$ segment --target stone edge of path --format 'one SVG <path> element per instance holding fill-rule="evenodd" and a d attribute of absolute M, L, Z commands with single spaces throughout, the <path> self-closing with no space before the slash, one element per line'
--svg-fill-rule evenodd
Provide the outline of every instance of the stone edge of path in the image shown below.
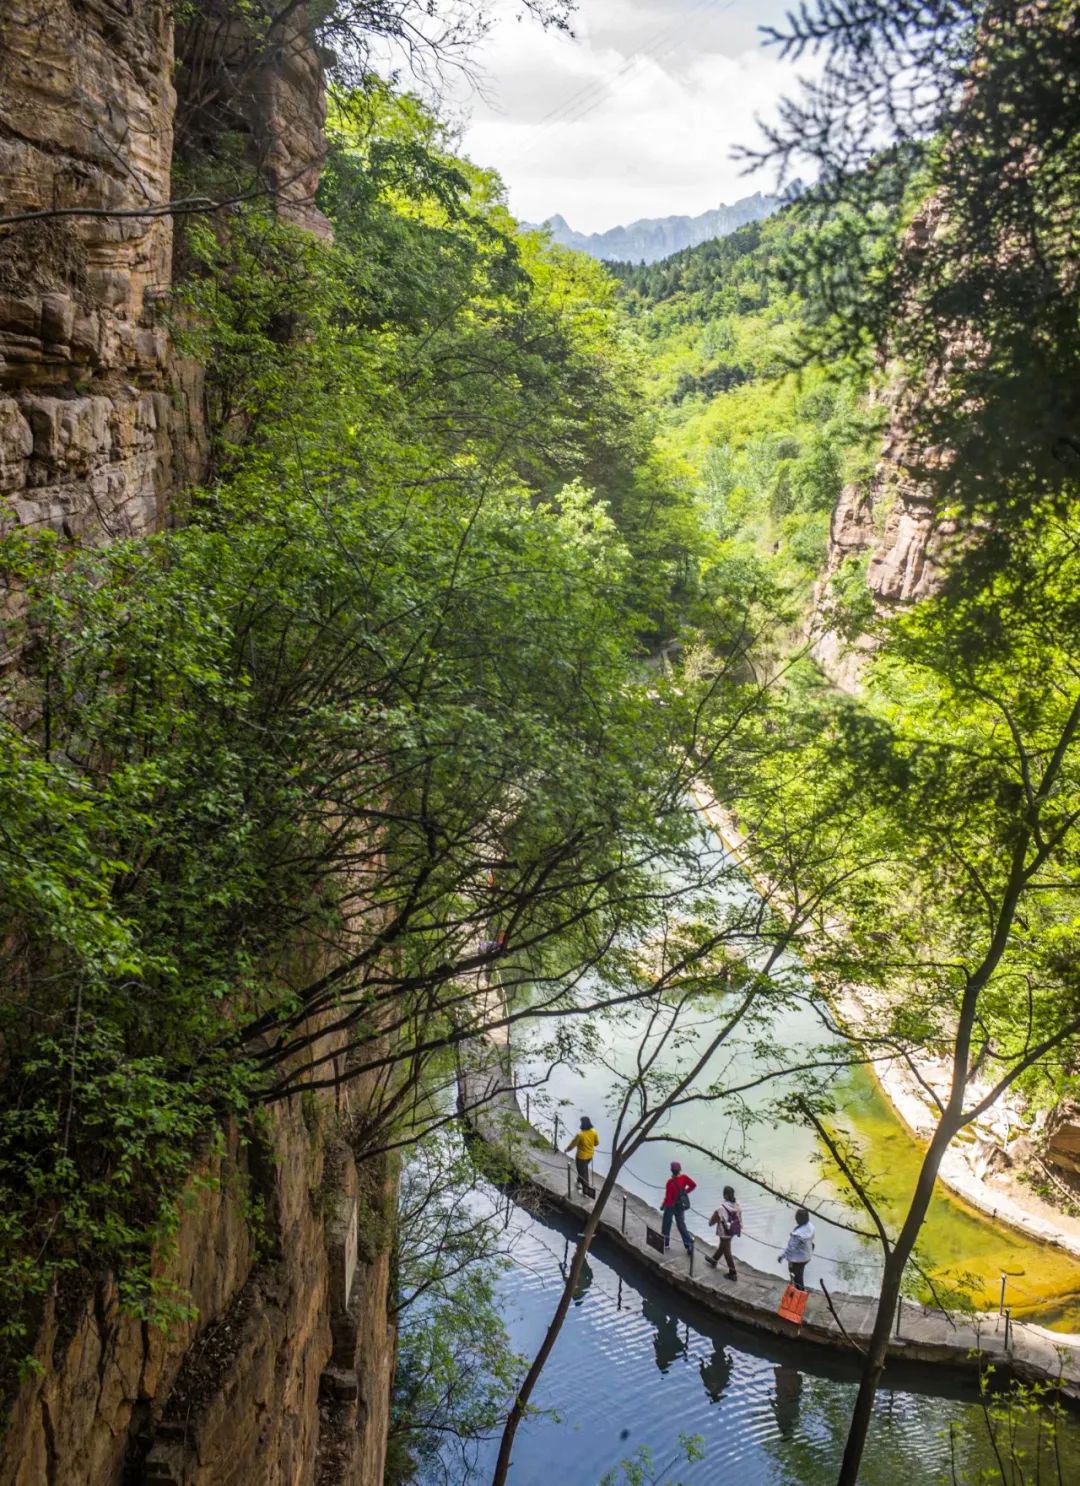
<path fill-rule="evenodd" d="M 832 1302 L 844 1325 L 841 1330 L 820 1290 L 812 1289 L 803 1326 L 797 1327 L 776 1314 L 784 1282 L 778 1275 L 761 1272 L 739 1259 L 739 1289 L 704 1265 L 703 1245 L 695 1248 L 702 1267 L 691 1276 L 679 1245 L 663 1257 L 645 1246 L 644 1225 L 659 1226 L 659 1209 L 617 1184 L 596 1230 L 660 1280 L 710 1310 L 745 1327 L 848 1353 L 869 1339 L 876 1306 L 872 1298 L 832 1292 Z M 1027 1322 L 1012 1322 L 1010 1349 L 1006 1351 L 1002 1319 L 991 1313 L 956 1322 L 915 1302 L 903 1301 L 898 1334 L 890 1341 L 889 1361 L 931 1364 L 969 1375 L 977 1373 L 977 1353 L 1000 1372 L 1026 1382 L 1058 1384 L 1064 1401 L 1080 1409 L 1080 1337 L 1069 1339 Z M 567 1187 L 571 1164 L 521 1113 L 514 1088 L 509 1046 L 484 1039 L 465 1046 L 458 1076 L 462 1113 L 475 1134 L 501 1157 L 516 1180 L 545 1197 L 564 1212 L 584 1220 L 590 1208 Z M 626 1202 L 627 1232 L 621 1232 L 623 1198 Z"/>
<path fill-rule="evenodd" d="M 946 1152 L 938 1174 L 940 1182 L 964 1202 L 996 1223 L 1080 1258 L 1080 1227 L 1073 1222 L 1074 1231 L 1055 1226 L 1050 1220 L 1022 1207 L 1008 1207 L 1008 1197 L 974 1173 L 957 1150 L 951 1147 Z M 869 1070 L 887 1102 L 906 1130 L 918 1141 L 925 1142 L 927 1138 L 918 1118 L 919 1098 L 908 1085 L 902 1070 L 875 1067 Z M 743 865 L 742 849 L 738 831 L 722 807 L 709 801 L 703 788 L 696 786 L 690 791 L 696 808 L 725 848 Z M 858 996 L 851 992 L 834 1009 L 848 1023 L 857 1025 L 859 1018 Z M 1071 1222 L 1062 1215 L 1061 1223 Z"/>

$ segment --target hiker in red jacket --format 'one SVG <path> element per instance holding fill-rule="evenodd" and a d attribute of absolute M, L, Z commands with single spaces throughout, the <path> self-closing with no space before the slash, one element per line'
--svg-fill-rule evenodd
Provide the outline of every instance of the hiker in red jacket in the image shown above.
<path fill-rule="evenodd" d="M 677 1226 L 688 1255 L 693 1255 L 693 1240 L 686 1226 L 685 1213 L 690 1207 L 690 1193 L 696 1189 L 696 1182 L 682 1171 L 681 1165 L 677 1160 L 670 1164 L 671 1175 L 667 1182 L 663 1201 L 661 1205 L 662 1217 L 662 1229 L 665 1251 L 669 1246 L 672 1221 Z"/>

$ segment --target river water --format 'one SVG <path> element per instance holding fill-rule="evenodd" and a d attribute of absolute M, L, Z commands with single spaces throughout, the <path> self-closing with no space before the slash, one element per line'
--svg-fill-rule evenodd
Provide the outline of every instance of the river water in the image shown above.
<path fill-rule="evenodd" d="M 759 1269 L 778 1268 L 777 1257 L 793 1224 L 793 1206 L 738 1174 L 752 1172 L 772 1188 L 812 1204 L 817 1213 L 848 1225 L 865 1226 L 865 1220 L 846 1206 L 813 1131 L 772 1117 L 776 1088 L 768 1085 L 749 1099 L 750 1109 L 730 1110 L 716 1104 L 689 1105 L 663 1123 L 662 1138 L 641 1148 L 622 1172 L 622 1184 L 658 1204 L 671 1160 L 678 1159 L 698 1183 L 688 1224 L 706 1240 L 712 1236 L 707 1221 L 728 1181 L 734 1185 L 744 1212 L 743 1236 L 735 1246 L 740 1258 Z M 939 1187 L 920 1241 L 920 1257 L 936 1284 L 963 1295 L 977 1308 L 998 1310 L 1002 1272 L 1006 1274 L 1005 1302 L 1015 1313 L 1064 1331 L 1080 1331 L 1080 1264 L 1063 1251 L 1030 1240 L 1017 1230 L 992 1222 Z M 880 1204 L 888 1221 L 899 1220 L 916 1178 L 922 1149 L 893 1113 L 871 1076 L 860 1071 L 843 1074 L 837 1090 L 841 1108 L 836 1122 L 857 1138 L 868 1170 L 879 1178 Z M 533 1122 L 550 1131 L 558 1113 L 562 1145 L 582 1112 L 590 1115 L 602 1134 L 595 1167 L 605 1170 L 604 1147 L 612 1126 L 606 1116 L 619 1081 L 604 1067 L 594 1064 L 558 1067 L 531 1104 Z M 818 1215 L 816 1252 L 809 1279 L 823 1277 L 831 1287 L 861 1294 L 875 1294 L 881 1268 L 875 1245 L 840 1227 L 831 1227 Z M 774 1033 L 789 1045 L 820 1038 L 820 1024 L 808 1006 L 798 1002 L 784 1009 Z M 613 1066 L 626 1063 L 640 1036 L 634 1018 L 626 1016 L 606 1033 L 607 1060 Z M 725 1056 L 732 1080 L 745 1078 L 755 1064 L 754 1050 L 738 1042 Z M 684 1137 L 729 1159 L 710 1159 L 684 1146 Z"/>
<path fill-rule="evenodd" d="M 688 1225 L 708 1240 L 708 1220 L 728 1181 L 734 1185 L 744 1213 L 744 1236 L 735 1246 L 742 1259 L 758 1269 L 771 1270 L 793 1224 L 793 1202 L 807 1202 L 817 1211 L 817 1250 L 810 1274 L 851 1293 L 875 1294 L 881 1269 L 876 1244 L 848 1231 L 850 1226 L 868 1227 L 865 1215 L 852 1210 L 813 1130 L 778 1117 L 775 1103 L 794 1083 L 789 1077 L 748 1092 L 734 1103 L 713 1100 L 689 1104 L 662 1122 L 659 1140 L 641 1147 L 619 1179 L 643 1198 L 659 1201 L 671 1159 L 679 1159 L 699 1183 Z M 1015 1314 L 1064 1332 L 1080 1332 L 1080 1261 L 980 1213 L 938 1186 L 920 1241 L 918 1259 L 941 1293 L 981 1310 L 998 1310 L 1005 1275 L 1005 1303 Z M 833 1125 L 855 1140 L 886 1223 L 898 1227 L 918 1175 L 923 1148 L 899 1121 L 870 1072 L 856 1068 L 836 1075 L 832 1090 L 838 1105 Z M 530 1101 L 533 1122 L 550 1132 L 558 1115 L 563 1146 L 582 1113 L 589 1115 L 602 1133 L 596 1168 L 605 1170 L 604 1150 L 612 1123 L 607 1118 L 621 1089 L 618 1070 L 633 1067 L 644 1026 L 643 1016 L 624 1011 L 602 1028 L 603 1061 L 559 1062 Z M 797 959 L 787 955 L 775 971 L 788 993 L 766 1024 L 736 1035 L 716 1056 L 702 1081 L 736 1086 L 776 1065 L 775 1048 L 792 1062 L 827 1041 L 806 972 Z M 705 1011 L 683 1038 L 682 1058 L 711 1034 L 718 1012 Z M 703 827 L 701 855 L 723 860 L 724 850 L 714 832 Z M 526 1034 L 520 1039 L 519 1068 L 539 1074 Z M 751 1174 L 794 1201 L 780 1199 L 742 1174 Z M 684 1146 L 685 1139 L 718 1155 L 714 1160 Z M 754 891 L 742 878 L 725 893 Z M 933 1298 L 924 1285 L 918 1298 Z"/>
<path fill-rule="evenodd" d="M 590 1254 L 588 1281 L 575 1301 L 533 1400 L 540 1412 L 520 1429 L 510 1479 L 514 1486 L 597 1486 L 610 1470 L 624 1486 L 620 1462 L 646 1446 L 654 1457 L 657 1483 L 701 1486 L 734 1479 L 744 1486 L 831 1486 L 842 1452 L 857 1378 L 853 1361 L 798 1342 L 766 1338 L 729 1324 L 659 1286 L 622 1254 L 598 1240 Z M 707 1238 L 707 1218 L 730 1180 L 744 1208 L 744 1234 L 735 1247 L 741 1262 L 781 1273 L 776 1257 L 792 1224 L 792 1203 L 749 1181 L 748 1172 L 795 1200 L 811 1200 L 819 1213 L 817 1251 L 807 1276 L 855 1293 L 875 1294 L 880 1265 L 873 1246 L 840 1225 L 856 1222 L 812 1132 L 777 1118 L 772 1105 L 781 1089 L 769 1084 L 736 1107 L 713 1102 L 688 1105 L 665 1123 L 660 1139 L 639 1149 L 620 1179 L 640 1195 L 658 1202 L 670 1160 L 678 1157 L 699 1182 L 689 1226 Z M 1023 1474 L 999 1473 L 976 1390 L 937 1369 L 889 1372 L 880 1395 L 861 1479 L 864 1486 L 996 1483 L 1065 1486 L 1080 1481 L 1080 1418 L 1065 1415 L 1057 1430 L 1058 1461 L 1050 1460 L 1039 1414 L 1027 1421 L 1029 1457 Z M 939 1285 L 959 1286 L 978 1309 L 997 1309 L 1002 1272 L 1006 1274 L 1006 1305 L 1063 1331 L 1080 1331 L 1080 1263 L 989 1220 L 939 1189 L 924 1231 L 919 1257 Z M 535 1351 L 556 1303 L 577 1230 L 559 1216 L 534 1217 L 508 1203 L 505 1220 L 513 1264 L 499 1282 L 501 1309 L 514 1347 L 527 1357 Z M 562 1145 L 584 1112 L 601 1128 L 600 1171 L 620 1066 L 626 1067 L 640 1040 L 641 1024 L 626 1012 L 602 1029 L 603 1061 L 561 1062 L 531 1099 L 532 1123 L 549 1130 L 557 1114 Z M 858 1070 L 838 1076 L 836 1124 L 858 1141 L 869 1172 L 878 1178 L 887 1221 L 902 1214 L 922 1153 L 867 1073 Z M 711 1074 L 736 1083 L 769 1065 L 769 1049 L 821 1046 L 822 1024 L 808 997 L 805 971 L 789 960 L 783 970 L 793 993 L 768 1024 L 725 1048 Z M 468 1459 L 448 1454 L 443 1482 L 489 1481 L 497 1447 L 491 1442 L 474 1448 Z M 541 1069 L 525 1034 L 516 1051 L 520 1077 Z M 704 1456 L 692 1462 L 680 1450 L 680 1434 L 700 1437 Z M 688 1034 L 684 1055 L 710 1031 L 705 1023 Z M 685 1149 L 687 1138 L 717 1154 L 711 1158 Z M 708 833 L 703 849 L 720 855 L 720 844 Z"/>
<path fill-rule="evenodd" d="M 590 1252 L 588 1280 L 573 1304 L 533 1400 L 540 1411 L 519 1430 L 510 1476 L 511 1486 L 597 1486 L 611 1469 L 623 1486 L 620 1462 L 645 1446 L 652 1450 L 660 1482 L 699 1486 L 735 1481 L 741 1486 L 833 1486 L 855 1390 L 854 1368 L 844 1359 L 798 1343 L 759 1337 L 726 1323 L 657 1285 L 625 1256 L 600 1240 Z M 888 1375 L 876 1412 L 862 1480 L 865 1486 L 923 1486 L 952 1481 L 972 1486 L 994 1462 L 981 1408 L 970 1388 L 950 1386 L 947 1373 Z M 507 1233 L 514 1262 L 499 1284 L 501 1312 L 515 1348 L 529 1356 L 539 1343 L 558 1297 L 577 1230 L 557 1217 L 541 1220 L 513 1207 Z M 497 1451 L 493 1440 L 460 1455 L 448 1449 L 439 1483 L 489 1482 Z M 1080 1422 L 1068 1416 L 1058 1430 L 1062 1486 L 1080 1480 Z M 680 1433 L 699 1437 L 704 1456 L 692 1464 L 680 1453 Z M 1058 1486 L 1056 1467 L 1037 1475 L 1028 1462 L 1025 1486 Z M 924 1381 L 933 1382 L 934 1395 L 918 1391 Z"/>

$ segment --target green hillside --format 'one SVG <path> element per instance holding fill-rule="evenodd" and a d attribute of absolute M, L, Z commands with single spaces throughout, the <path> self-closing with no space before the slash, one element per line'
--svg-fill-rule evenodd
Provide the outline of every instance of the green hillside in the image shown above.
<path fill-rule="evenodd" d="M 723 545 L 718 557 L 754 559 L 805 607 L 824 559 L 831 515 L 844 483 L 868 471 L 872 463 L 875 420 L 864 405 L 865 379 L 850 364 L 799 366 L 804 303 L 788 279 L 801 232 L 789 211 L 653 265 L 615 265 L 622 308 L 645 348 L 651 395 L 660 415 L 660 442 L 701 495 L 707 525 Z"/>

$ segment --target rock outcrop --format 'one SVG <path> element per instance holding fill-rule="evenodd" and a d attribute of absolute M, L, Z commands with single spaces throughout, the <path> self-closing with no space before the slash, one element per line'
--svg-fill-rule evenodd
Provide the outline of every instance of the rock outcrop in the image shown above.
<path fill-rule="evenodd" d="M 172 218 L 129 214 L 170 200 L 174 103 L 172 8 L 162 0 L 124 4 L 101 0 L 10 0 L 0 16 L 0 217 L 71 208 L 98 214 L 23 221 L 0 231 L 0 489 L 10 518 L 25 526 L 49 526 L 75 539 L 98 540 L 150 530 L 163 523 L 169 491 L 198 472 L 201 449 L 197 376 L 174 367 L 161 313 L 171 279 Z"/>
<path fill-rule="evenodd" d="M 207 454 L 199 369 L 175 356 L 164 316 L 172 284 L 174 127 L 193 110 L 183 88 L 205 89 L 221 99 L 229 77 L 236 93 L 226 122 L 241 127 L 257 177 L 283 218 L 325 237 L 330 227 L 313 202 L 323 155 L 324 89 L 320 54 L 305 30 L 306 7 L 289 7 L 290 20 L 265 54 L 239 26 L 223 25 L 210 6 L 201 23 L 213 35 L 181 38 L 201 59 L 197 78 L 189 62 L 177 72 L 174 6 L 167 0 L 9 0 L 0 11 L 0 219 L 25 218 L 0 230 L 0 521 L 54 529 L 71 539 L 95 542 L 150 531 L 165 523 L 171 493 L 199 478 Z"/>
<path fill-rule="evenodd" d="M 178 149 L 191 163 L 231 166 L 230 151 L 240 141 L 248 168 L 257 182 L 256 195 L 273 201 L 275 212 L 284 219 L 323 239 L 331 235 L 330 223 L 314 204 L 325 152 L 323 130 L 326 113 L 323 55 L 312 35 L 311 14 L 319 8 L 305 1 L 282 4 L 266 29 L 248 25 L 238 0 L 204 0 L 179 14 L 176 45 L 178 88 Z"/>
<path fill-rule="evenodd" d="M 896 372 L 886 400 L 886 424 L 877 464 L 871 479 L 846 485 L 832 514 L 827 559 L 815 591 L 811 622 L 812 654 L 833 684 L 848 692 L 858 688 L 860 673 L 874 645 L 866 636 L 846 637 L 833 621 L 834 581 L 844 565 L 853 560 L 865 560 L 865 583 L 876 610 L 883 615 L 932 594 L 942 581 L 944 550 L 956 526 L 941 518 L 934 478 L 948 465 L 950 451 L 926 447 L 915 435 L 917 407 L 935 394 L 932 383 L 912 387 Z M 912 256 L 930 250 L 942 216 L 934 206 L 912 222 L 904 248 Z"/>
<path fill-rule="evenodd" d="M 1053 1166 L 1073 1177 L 1080 1176 L 1080 1101 L 1069 1098 L 1057 1106 L 1048 1122 L 1044 1143 L 1046 1160 Z"/>
<path fill-rule="evenodd" d="M 262 1157 L 230 1131 L 225 1149 L 196 1171 L 183 1198 L 175 1248 L 156 1265 L 162 1292 L 190 1305 L 194 1314 L 163 1331 L 123 1309 L 115 1277 L 103 1274 L 78 1300 L 51 1298 L 34 1352 L 42 1370 L 22 1386 L 0 1448 L 0 1486 L 105 1486 L 131 1480 L 162 1486 L 282 1486 L 377 1482 L 382 1476 L 395 1342 L 387 1305 L 390 1281 L 389 1227 L 384 1210 L 392 1192 L 384 1165 L 364 1166 L 365 1190 L 350 1148 L 334 1134 L 334 1110 L 323 1104 L 310 1129 L 296 1102 L 275 1116 Z"/>
<path fill-rule="evenodd" d="M 155 1261 L 161 1290 L 187 1309 L 164 1329 L 125 1309 L 115 1275 L 101 1274 L 47 1302 L 35 1349 L 38 1365 L 15 1397 L 0 1444 L 0 1486 L 114 1486 L 133 1481 L 193 1486 L 321 1486 L 382 1480 L 394 1359 L 394 1331 L 389 1321 L 391 1173 L 379 1161 L 357 1165 L 340 1114 L 329 1095 L 275 1111 L 260 1150 L 229 1131 L 222 1152 L 208 1155 L 183 1196 L 175 1245 Z M 95 544 L 159 529 L 168 521 L 172 496 L 203 474 L 207 445 L 200 368 L 178 358 L 166 321 L 173 271 L 174 138 L 192 68 L 177 66 L 172 0 L 8 0 L 0 9 L 0 220 L 0 377 L 0 527 L 47 528 L 72 541 Z M 251 164 L 283 217 L 323 236 L 330 227 L 312 203 L 322 158 L 324 98 L 321 58 L 306 29 L 306 6 L 291 6 L 275 47 L 259 52 L 241 29 L 212 25 L 213 46 L 198 54 L 220 83 L 244 56 L 243 81 L 228 103 L 230 123 L 243 125 Z M 188 16 L 220 21 L 212 5 L 199 5 Z M 352 1090 L 353 1108 L 363 1108 L 363 1090 Z"/>
<path fill-rule="evenodd" d="M 871 482 L 846 485 L 832 514 L 827 560 L 815 591 L 812 654 L 827 676 L 840 690 L 856 690 L 862 668 L 874 645 L 866 636 L 846 637 L 832 620 L 833 581 L 846 563 L 865 559 L 865 583 L 877 611 L 883 614 L 932 594 L 941 580 L 942 568 L 939 562 L 943 546 L 954 527 L 938 518 L 933 490 L 912 472 L 901 403 L 891 420 L 877 470 Z"/>

